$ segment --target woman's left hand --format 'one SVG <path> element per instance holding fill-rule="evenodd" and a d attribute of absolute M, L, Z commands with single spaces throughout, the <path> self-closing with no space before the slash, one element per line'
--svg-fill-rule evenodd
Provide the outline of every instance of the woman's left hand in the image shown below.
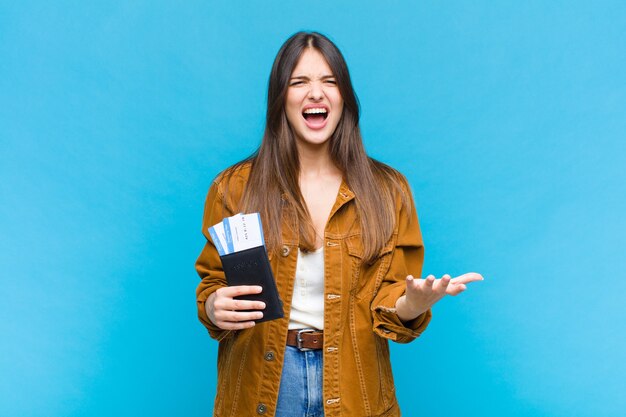
<path fill-rule="evenodd" d="M 467 273 L 454 278 L 446 274 L 442 278 L 438 279 L 431 275 L 424 279 L 414 279 L 410 274 L 406 279 L 406 294 L 399 298 L 396 304 L 396 312 L 399 318 L 405 322 L 414 319 L 432 307 L 432 306 L 446 295 L 450 295 L 455 296 L 466 290 L 468 283 L 483 280 L 482 274 L 474 273 Z"/>

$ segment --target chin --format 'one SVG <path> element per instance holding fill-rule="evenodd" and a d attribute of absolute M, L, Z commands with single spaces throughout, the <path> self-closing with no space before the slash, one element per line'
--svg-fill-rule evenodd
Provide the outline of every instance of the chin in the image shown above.
<path fill-rule="evenodd" d="M 308 136 L 300 137 L 299 140 L 304 143 L 310 145 L 323 145 L 329 141 L 332 135 L 323 136 L 319 136 L 315 135 L 317 136 Z"/>

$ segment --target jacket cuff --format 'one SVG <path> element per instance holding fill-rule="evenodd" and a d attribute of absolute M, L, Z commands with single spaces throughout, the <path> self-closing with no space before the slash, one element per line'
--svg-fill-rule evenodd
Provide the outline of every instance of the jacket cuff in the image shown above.
<path fill-rule="evenodd" d="M 414 319 L 405 323 L 401 321 L 396 312 L 396 302 L 406 292 L 402 286 L 397 286 L 379 304 L 372 306 L 373 316 L 373 329 L 375 333 L 384 338 L 400 343 L 407 343 L 412 341 L 422 334 L 428 325 L 432 317 L 432 312 L 430 309 L 420 315 Z"/>

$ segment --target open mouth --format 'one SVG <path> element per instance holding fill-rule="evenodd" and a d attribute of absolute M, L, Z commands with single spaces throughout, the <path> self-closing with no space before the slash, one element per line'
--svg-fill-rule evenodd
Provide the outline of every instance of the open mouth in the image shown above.
<path fill-rule="evenodd" d="M 320 107 L 321 108 L 309 108 L 303 111 L 302 114 L 305 120 L 312 125 L 316 125 L 320 124 L 324 122 L 328 116 L 328 110 L 324 108 Z"/>

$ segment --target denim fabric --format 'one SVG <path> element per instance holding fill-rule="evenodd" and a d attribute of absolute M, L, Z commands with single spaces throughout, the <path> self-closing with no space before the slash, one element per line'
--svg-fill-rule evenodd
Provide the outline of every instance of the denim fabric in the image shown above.
<path fill-rule="evenodd" d="M 322 361 L 323 355 L 322 350 L 300 351 L 297 347 L 287 346 L 286 348 L 275 417 L 324 417 L 322 394 L 322 373 L 323 367 Z"/>

